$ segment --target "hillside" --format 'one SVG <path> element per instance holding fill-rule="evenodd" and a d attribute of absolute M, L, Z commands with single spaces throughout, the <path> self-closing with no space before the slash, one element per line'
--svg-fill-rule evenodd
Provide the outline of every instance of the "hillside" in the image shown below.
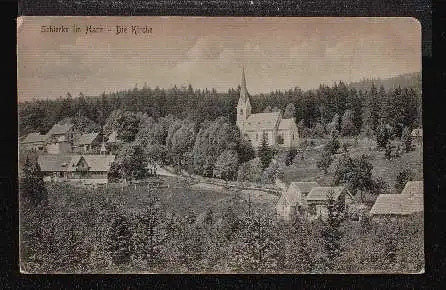
<path fill-rule="evenodd" d="M 409 73 L 400 75 L 395 77 L 384 79 L 365 79 L 361 81 L 357 82 L 353 82 L 349 84 L 349 86 L 358 90 L 368 90 L 373 83 L 377 87 L 383 86 L 386 91 L 395 88 L 399 86 L 401 87 L 414 88 L 418 92 L 420 92 L 422 87 L 422 79 L 421 72 L 417 72 L 415 73 Z"/>

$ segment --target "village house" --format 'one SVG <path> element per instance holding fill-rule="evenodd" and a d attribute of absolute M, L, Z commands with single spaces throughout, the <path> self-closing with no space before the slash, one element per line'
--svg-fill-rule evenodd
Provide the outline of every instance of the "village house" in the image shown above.
<path fill-rule="evenodd" d="M 38 156 L 38 163 L 44 176 L 44 181 L 61 182 L 61 181 L 78 182 L 85 184 L 104 184 L 108 183 L 108 173 L 112 164 L 115 159 L 115 155 L 82 155 L 74 154 L 76 155 L 62 154 L 47 154 Z"/>
<path fill-rule="evenodd" d="M 291 221 L 294 215 L 299 213 L 300 209 L 306 206 L 306 202 L 305 200 L 307 195 L 314 187 L 318 187 L 320 185 L 315 182 L 291 182 L 287 189 L 283 192 L 281 196 L 276 205 L 276 211 L 279 217 L 280 218 L 286 221 Z"/>
<path fill-rule="evenodd" d="M 237 111 L 237 119 L 236 123 L 242 135 L 249 140 L 254 148 L 258 148 L 261 144 L 264 137 L 265 136 L 269 146 L 284 148 L 289 148 L 296 147 L 299 142 L 299 138 L 298 129 L 294 118 L 283 119 L 282 112 L 260 113 L 252 114 L 251 109 L 252 109 L 246 85 L 245 74 L 243 69 L 241 85 L 240 96 L 236 109 Z"/>
<path fill-rule="evenodd" d="M 413 129 L 411 133 L 412 140 L 417 144 L 419 145 L 422 144 L 423 138 L 423 132 L 422 128 L 415 128 L 417 129 Z"/>
<path fill-rule="evenodd" d="M 73 143 L 73 152 L 80 153 L 96 152 L 100 150 L 102 142 L 102 135 L 99 133 L 86 133 L 75 137 Z"/>
<path fill-rule="evenodd" d="M 377 198 L 371 210 L 370 211 L 370 215 L 374 218 L 393 218 L 411 215 L 417 213 L 424 212 L 423 194 L 424 195 L 423 185 L 423 181 L 410 181 L 406 183 L 404 188 L 400 194 L 380 194 Z"/>
<path fill-rule="evenodd" d="M 72 124 L 55 124 L 50 130 L 47 134 L 48 138 L 47 137 L 46 151 L 50 154 L 60 154 L 65 153 L 72 152 L 73 138 L 74 133 Z"/>
<path fill-rule="evenodd" d="M 328 207 L 330 198 L 336 202 L 336 204 L 341 211 L 347 211 L 349 206 L 352 201 L 352 197 L 349 191 L 345 187 L 341 186 L 335 187 L 313 187 L 305 199 L 307 212 L 308 217 L 313 218 L 319 218 L 325 219 L 328 214 Z"/>
<path fill-rule="evenodd" d="M 44 152 L 45 150 L 45 146 L 47 138 L 47 135 L 41 134 L 37 132 L 33 132 L 35 133 L 29 133 L 20 143 L 21 150 L 26 150 L 38 152 Z"/>

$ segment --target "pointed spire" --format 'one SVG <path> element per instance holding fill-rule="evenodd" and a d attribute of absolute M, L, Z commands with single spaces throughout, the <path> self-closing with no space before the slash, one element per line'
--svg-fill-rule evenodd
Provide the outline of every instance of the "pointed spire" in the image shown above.
<path fill-rule="evenodd" d="M 241 86 L 242 88 L 246 88 L 246 83 L 245 74 L 244 65 L 242 68 L 242 79 Z"/>
<path fill-rule="evenodd" d="M 244 66 L 242 68 L 242 78 L 241 82 L 240 99 L 241 97 L 243 101 L 246 101 L 248 97 L 248 93 L 246 85 L 245 73 Z"/>

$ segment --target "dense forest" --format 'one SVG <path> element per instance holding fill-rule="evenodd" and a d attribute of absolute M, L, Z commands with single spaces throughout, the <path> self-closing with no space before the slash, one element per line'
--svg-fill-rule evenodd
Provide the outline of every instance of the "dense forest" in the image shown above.
<path fill-rule="evenodd" d="M 342 82 L 336 83 L 331 86 L 323 85 L 314 90 L 303 91 L 297 87 L 291 90 L 280 91 L 250 96 L 254 112 L 283 109 L 289 104 L 293 104 L 296 121 L 307 128 L 314 128 L 326 125 L 333 121 L 333 117 L 341 118 L 346 114 L 352 118 L 355 134 L 363 131 L 374 130 L 381 121 L 397 128 L 397 135 L 401 134 L 403 127 L 413 128 L 421 125 L 421 91 L 419 81 L 419 73 L 412 76 L 406 75 L 385 81 L 375 80 L 367 80 L 349 85 Z M 105 125 L 106 120 L 113 111 L 118 110 L 145 113 L 156 120 L 169 115 L 182 119 L 188 119 L 194 122 L 201 123 L 205 120 L 213 120 L 219 117 L 225 117 L 235 124 L 235 107 L 238 100 L 240 88 L 230 89 L 226 92 L 218 92 L 214 89 L 195 90 L 192 86 L 166 89 L 144 87 L 95 96 L 86 96 L 81 93 L 78 97 L 74 97 L 69 93 L 64 97 L 54 100 L 38 100 L 19 103 L 20 136 L 35 131 L 46 133 L 52 125 L 68 117 L 82 116 L 89 119 L 99 126 Z"/>

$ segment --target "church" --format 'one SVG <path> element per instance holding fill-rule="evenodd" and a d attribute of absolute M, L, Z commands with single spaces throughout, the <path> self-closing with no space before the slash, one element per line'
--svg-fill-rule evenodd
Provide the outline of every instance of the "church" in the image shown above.
<path fill-rule="evenodd" d="M 242 135 L 249 140 L 255 149 L 261 146 L 263 136 L 265 136 L 269 146 L 279 148 L 285 148 L 287 149 L 295 147 L 299 144 L 299 138 L 298 129 L 294 118 L 283 119 L 282 111 L 274 112 L 252 114 L 250 101 L 246 85 L 245 74 L 243 68 L 241 82 L 240 97 L 237 106 L 237 119 L 236 123 Z"/>

